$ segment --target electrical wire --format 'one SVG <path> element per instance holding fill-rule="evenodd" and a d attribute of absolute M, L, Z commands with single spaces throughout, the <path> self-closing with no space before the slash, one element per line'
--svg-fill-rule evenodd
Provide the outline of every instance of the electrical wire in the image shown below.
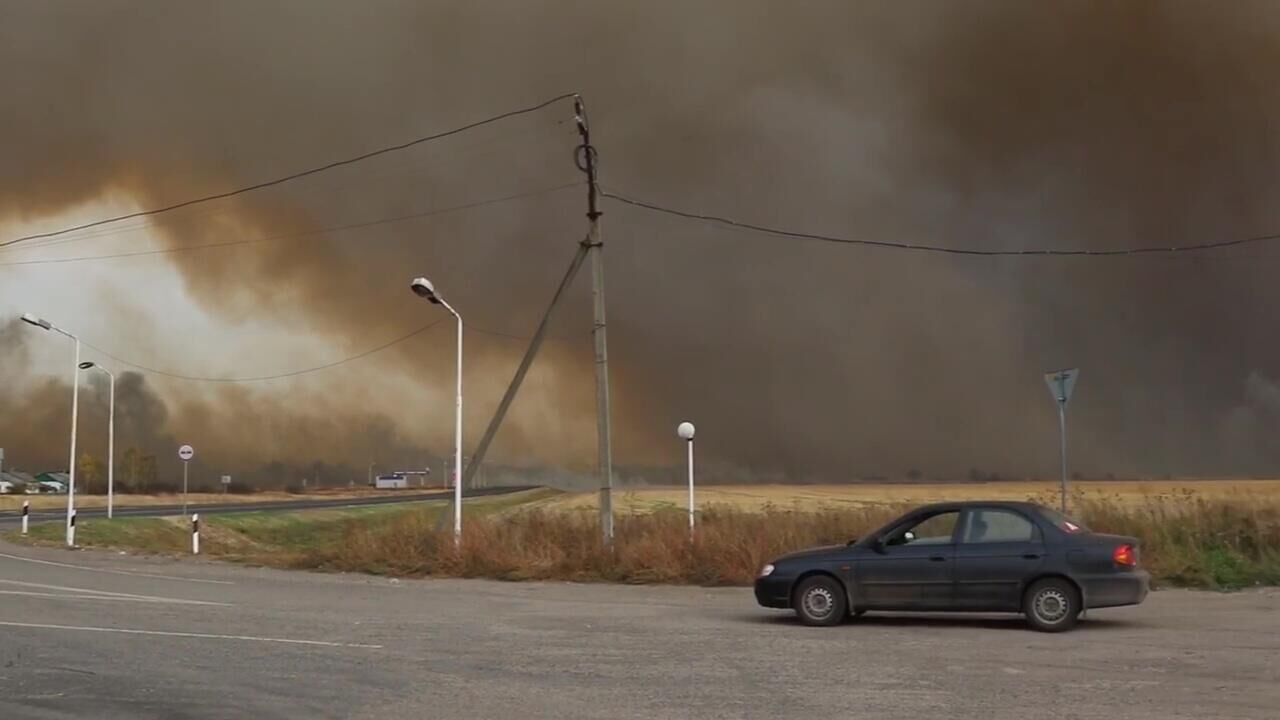
<path fill-rule="evenodd" d="M 81 340 L 84 345 L 121 364 L 153 374 L 173 379 L 197 382 L 222 383 L 239 383 L 260 382 L 293 377 L 329 369 L 364 358 L 406 341 L 442 323 L 446 318 L 440 318 L 395 339 L 373 348 L 339 360 L 321 365 L 273 375 L 230 378 L 220 378 L 192 376 L 164 371 L 123 359 L 103 349 Z"/>
<path fill-rule="evenodd" d="M 364 191 L 392 183 L 399 189 L 417 186 L 433 181 L 437 167 L 428 172 L 408 174 L 408 167 L 388 169 L 351 181 L 319 186 L 315 188 L 326 192 L 344 190 L 357 187 Z M 0 253 L 12 253 L 82 242 L 103 237 L 113 237 L 158 227 L 150 218 L 142 218 L 135 222 L 64 236 L 37 240 L 14 247 L 0 248 Z M 487 139 L 471 143 L 452 150 L 448 161 L 462 160 L 473 163 L 478 154 L 488 154 L 507 150 L 501 147 L 493 147 L 494 143 L 543 131 L 548 128 L 524 128 L 503 133 Z M 172 233 L 173 226 L 191 223 L 210 217 L 235 213 L 234 209 L 214 207 L 203 211 L 170 219 L 166 229 Z M 566 125 L 568 119 L 554 121 L 550 129 Z M 443 154 L 444 150 L 439 150 L 427 157 Z M 419 162 L 405 156 L 407 162 Z"/>
<path fill-rule="evenodd" d="M 409 340 L 449 319 L 445 317 L 434 321 L 376 347 L 330 363 L 272 375 L 223 378 L 186 375 L 157 369 L 121 358 L 101 348 L 82 340 L 83 345 L 123 365 L 167 378 L 195 382 L 220 383 L 241 383 L 262 382 L 299 376 L 334 368 L 372 355 Z M 533 336 L 521 336 L 487 329 L 464 323 L 464 330 L 514 340 L 530 340 Z M 566 341 L 570 338 L 552 337 L 546 339 L 554 341 Z"/>
<path fill-rule="evenodd" d="M 570 93 L 557 96 L 531 106 L 509 111 L 445 131 L 421 137 L 402 143 L 381 148 L 352 157 L 290 174 L 274 179 L 218 193 L 191 199 L 162 207 L 115 216 L 57 230 L 18 237 L 0 242 L 0 248 L 45 238 L 49 238 L 125 220 L 156 215 L 195 205 L 226 198 L 285 183 L 339 167 L 353 164 L 375 157 L 454 135 L 508 118 L 535 112 L 561 101 L 575 98 L 575 94 Z"/>
<path fill-rule="evenodd" d="M 63 258 L 46 258 L 18 261 L 0 262 L 0 267 L 71 263 L 166 254 L 195 250 L 248 245 L 370 227 L 492 205 L 583 186 L 584 180 L 552 187 L 464 204 L 403 215 L 291 233 L 256 238 L 159 249 L 88 256 L 79 256 Z"/>
<path fill-rule="evenodd" d="M 1157 246 L 1133 248 L 1083 249 L 1030 248 L 1006 250 L 988 250 L 876 240 L 850 238 L 787 230 L 744 222 L 709 214 L 684 211 L 629 197 L 611 191 L 600 189 L 601 196 L 629 205 L 654 212 L 772 235 L 832 243 L 922 252 L 972 256 L 1073 256 L 1104 257 L 1146 255 L 1163 255 L 1210 250 L 1276 241 L 1280 239 L 1280 233 L 1254 236 L 1221 241 L 1179 246 Z"/>

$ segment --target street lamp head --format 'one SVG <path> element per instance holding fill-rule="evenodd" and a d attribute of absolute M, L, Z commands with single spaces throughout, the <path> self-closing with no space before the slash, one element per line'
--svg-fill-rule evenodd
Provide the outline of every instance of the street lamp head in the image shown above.
<path fill-rule="evenodd" d="M 680 438 L 687 441 L 691 441 L 694 439 L 695 431 L 695 426 L 690 422 L 681 422 L 677 429 L 677 433 Z"/>
<path fill-rule="evenodd" d="M 440 299 L 431 281 L 424 277 L 418 277 L 411 281 L 411 290 L 418 296 L 426 299 L 434 304 L 440 304 Z"/>
<path fill-rule="evenodd" d="M 91 361 L 85 361 L 80 363 L 78 367 L 82 370 L 88 370 L 93 368 L 97 365 Z"/>
<path fill-rule="evenodd" d="M 52 327 L 51 323 L 41 318 L 39 318 L 29 313 L 25 313 L 21 316 L 21 320 L 26 323 L 39 327 L 45 330 L 50 330 Z"/>

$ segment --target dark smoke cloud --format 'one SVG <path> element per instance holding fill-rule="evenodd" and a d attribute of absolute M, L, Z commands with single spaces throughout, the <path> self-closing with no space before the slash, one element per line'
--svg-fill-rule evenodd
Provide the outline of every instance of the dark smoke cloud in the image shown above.
<path fill-rule="evenodd" d="M 610 3 L 219 3 L 210 5 L 10 2 L 0 6 L 0 80 L 16 112 L 0 113 L 0 133 L 15 141 L 0 166 L 0 218 L 39 219 L 95 198 L 126 197 L 147 208 L 257 180 L 574 89 L 587 95 L 608 185 L 662 202 L 822 233 L 979 247 L 1165 245 L 1274 232 L 1277 30 L 1280 14 L 1271 3 L 1233 3 L 1229 13 L 1204 3 L 885 3 L 657 2 L 632 11 Z M 610 203 L 605 211 L 619 461 L 641 465 L 675 460 L 671 430 L 681 418 L 698 421 L 709 461 L 755 477 L 826 478 L 923 472 L 959 477 L 972 468 L 1027 474 L 1053 469 L 1057 423 L 1039 373 L 1066 364 L 1084 368 L 1071 419 L 1075 463 L 1087 473 L 1222 473 L 1274 471 L 1275 455 L 1260 442 L 1280 419 L 1252 408 L 1250 377 L 1275 377 L 1280 351 L 1263 312 L 1280 298 L 1263 250 L 1113 261 L 956 259 L 817 245 L 664 219 Z M 558 108 L 426 149 L 167 217 L 156 226 L 173 246 L 280 235 L 273 243 L 172 255 L 192 297 L 219 316 L 265 318 L 353 353 L 424 321 L 426 311 L 405 294 L 404 279 L 431 272 L 475 325 L 521 335 L 532 328 L 584 228 L 579 191 L 343 233 L 315 235 L 316 229 L 548 187 L 574 180 L 567 108 Z M 396 377 L 448 391 L 448 332 L 435 331 L 334 379 L 320 374 L 282 391 L 230 387 L 196 393 L 169 382 L 143 408 L 146 443 L 198 434 L 239 465 L 323 460 L 359 468 L 380 443 L 413 455 L 447 448 L 448 411 L 393 407 L 371 407 L 358 379 Z M 594 443 L 585 273 L 555 331 L 560 335 L 495 448 L 503 458 L 588 468 Z M 468 435 L 476 439 L 519 357 L 520 342 L 471 334 Z M 65 405 L 54 383 L 20 382 L 23 401 Z M 148 338 L 145 322 L 115 328 L 122 352 Z M 23 358 L 4 354 L 5 386 L 16 394 Z M 166 300 L 137 289 L 139 302 L 161 308 Z"/>

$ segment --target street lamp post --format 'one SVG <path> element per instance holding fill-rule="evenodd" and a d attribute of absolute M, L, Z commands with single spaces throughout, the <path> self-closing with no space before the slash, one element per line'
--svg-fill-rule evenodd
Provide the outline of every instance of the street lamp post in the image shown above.
<path fill-rule="evenodd" d="M 21 316 L 21 321 L 48 331 L 56 332 L 73 340 L 75 347 L 75 356 L 73 368 L 73 395 L 70 442 L 70 454 L 66 526 L 66 544 L 70 547 L 74 547 L 75 539 L 74 512 L 74 503 L 76 464 L 76 454 L 80 350 L 81 343 L 78 337 L 54 325 L 46 320 L 28 313 Z"/>
<path fill-rule="evenodd" d="M 680 438 L 686 441 L 687 449 L 688 493 L 688 517 L 691 539 L 695 529 L 694 467 L 694 444 L 695 426 L 690 422 L 682 422 L 677 429 L 677 433 Z"/>
<path fill-rule="evenodd" d="M 78 367 L 82 370 L 96 369 L 106 374 L 110 380 L 108 459 L 108 478 L 107 515 L 108 519 L 113 519 L 114 473 L 114 415 L 115 393 L 115 375 L 110 371 L 100 365 L 90 361 L 79 363 Z"/>
<path fill-rule="evenodd" d="M 432 283 L 424 277 L 418 277 L 411 281 L 411 289 L 417 295 L 443 307 L 456 318 L 457 334 L 455 432 L 455 446 L 453 474 L 454 482 L 454 531 L 455 545 L 460 547 L 462 527 L 462 488 L 461 483 L 463 467 L 462 458 L 462 415 L 463 399 L 462 392 L 463 322 L 459 313 L 437 293 Z"/>

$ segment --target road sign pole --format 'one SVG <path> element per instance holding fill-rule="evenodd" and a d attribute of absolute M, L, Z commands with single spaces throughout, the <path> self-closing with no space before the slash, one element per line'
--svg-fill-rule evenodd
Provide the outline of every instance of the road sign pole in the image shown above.
<path fill-rule="evenodd" d="M 1044 377 L 1051 395 L 1057 406 L 1059 413 L 1060 437 L 1060 459 L 1061 465 L 1060 488 L 1060 505 L 1062 513 L 1066 514 L 1067 474 L 1067 461 L 1066 408 L 1072 396 L 1079 373 L 1078 367 L 1046 373 Z"/>
<path fill-rule="evenodd" d="M 189 445 L 184 445 L 179 448 L 178 454 L 180 459 L 183 463 L 183 496 L 182 511 L 184 518 L 187 514 L 188 498 L 188 468 L 189 462 L 194 456 L 194 448 Z"/>
<path fill-rule="evenodd" d="M 1060 435 L 1061 465 L 1061 513 L 1066 514 L 1067 476 L 1067 461 L 1066 410 L 1064 402 L 1059 402 Z"/>

